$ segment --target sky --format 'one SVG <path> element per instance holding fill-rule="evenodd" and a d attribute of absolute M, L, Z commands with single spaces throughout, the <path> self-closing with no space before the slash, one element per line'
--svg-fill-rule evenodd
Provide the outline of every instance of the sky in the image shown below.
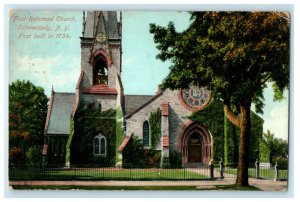
<path fill-rule="evenodd" d="M 9 40 L 9 83 L 19 79 L 29 80 L 36 85 L 44 88 L 47 96 L 50 96 L 52 84 L 56 92 L 75 92 L 75 86 L 79 76 L 80 70 L 80 39 L 82 28 L 82 12 L 76 11 L 10 11 L 10 17 Z M 163 62 L 155 58 L 158 52 L 153 41 L 153 37 L 149 32 L 149 23 L 155 23 L 162 26 L 166 26 L 170 20 L 174 22 L 177 31 L 182 31 L 188 27 L 189 23 L 189 14 L 186 12 L 173 12 L 161 11 L 157 12 L 128 11 L 122 12 L 123 22 L 122 30 L 123 34 L 122 43 L 123 52 L 122 61 L 122 78 L 125 94 L 141 94 L 154 95 L 158 86 L 169 71 L 170 62 Z M 262 116 L 264 120 L 264 133 L 268 128 L 276 137 L 286 139 L 288 138 L 288 92 L 285 92 L 286 99 L 280 102 L 274 102 L 272 89 L 270 84 L 264 93 L 265 101 L 264 114 Z M 28 26 L 41 26 L 44 28 L 53 28 L 49 31 L 27 31 Z M 48 22 L 35 21 L 37 16 L 41 18 L 50 18 L 54 17 L 54 21 Z M 62 17 L 70 19 L 72 21 L 60 21 Z M 49 34 L 53 34 L 53 38 L 48 38 Z M 61 38 L 66 35 L 68 38 Z"/>

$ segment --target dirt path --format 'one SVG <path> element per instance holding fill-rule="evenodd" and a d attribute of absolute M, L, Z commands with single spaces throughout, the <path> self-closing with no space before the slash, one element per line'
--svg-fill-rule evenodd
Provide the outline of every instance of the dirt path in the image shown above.
<path fill-rule="evenodd" d="M 52 185 L 60 185 L 95 186 L 196 186 L 200 189 L 213 189 L 217 185 L 230 185 L 236 183 L 234 178 L 226 178 L 222 180 L 216 180 L 212 181 L 208 180 L 202 181 L 10 181 L 9 184 L 10 186 L 17 185 L 45 185 L 43 186 Z M 287 191 L 287 181 L 276 181 L 276 182 L 269 180 L 264 180 L 250 179 L 249 184 L 258 188 L 265 191 Z"/>

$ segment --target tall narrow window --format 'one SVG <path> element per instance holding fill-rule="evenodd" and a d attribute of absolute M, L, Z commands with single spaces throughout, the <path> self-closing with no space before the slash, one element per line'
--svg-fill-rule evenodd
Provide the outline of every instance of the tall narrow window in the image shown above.
<path fill-rule="evenodd" d="M 100 135 L 99 135 L 95 137 L 94 140 L 94 155 L 99 155 L 103 156 L 106 155 L 106 138 L 104 136 Z"/>
<path fill-rule="evenodd" d="M 106 63 L 103 57 L 100 56 L 95 62 L 93 73 L 93 83 L 94 85 L 101 84 L 107 84 L 108 82 L 108 68 Z"/>
<path fill-rule="evenodd" d="M 101 151 L 100 149 L 100 155 L 105 155 L 106 153 L 106 142 L 104 137 L 103 136 L 100 140 L 100 147 Z"/>
<path fill-rule="evenodd" d="M 100 153 L 100 144 L 99 139 L 100 138 L 96 137 L 94 139 L 94 153 L 95 155 L 99 155 Z"/>
<path fill-rule="evenodd" d="M 144 147 L 149 147 L 150 145 L 150 139 L 149 130 L 149 126 L 148 121 L 145 121 L 143 124 L 143 143 Z"/>

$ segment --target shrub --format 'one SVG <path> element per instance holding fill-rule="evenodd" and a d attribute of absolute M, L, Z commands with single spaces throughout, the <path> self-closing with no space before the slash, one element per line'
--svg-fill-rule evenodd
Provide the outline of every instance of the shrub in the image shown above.
<path fill-rule="evenodd" d="M 170 166 L 176 168 L 181 168 L 182 166 L 182 154 L 175 151 L 171 152 L 170 151 L 169 163 L 170 161 Z"/>
<path fill-rule="evenodd" d="M 26 162 L 28 166 L 40 166 L 42 163 L 42 146 L 31 146 L 26 152 Z"/>
<path fill-rule="evenodd" d="M 137 137 L 133 135 L 132 136 L 130 140 L 126 146 L 123 151 L 123 167 L 158 167 L 160 163 L 161 153 L 162 152 L 158 150 L 148 149 L 144 149 L 143 146 L 142 141 Z"/>
<path fill-rule="evenodd" d="M 278 168 L 281 169 L 287 169 L 288 167 L 288 159 L 286 158 L 273 158 L 272 160 L 272 164 L 274 167 L 277 161 Z"/>
<path fill-rule="evenodd" d="M 9 164 L 10 166 L 19 165 L 25 165 L 26 159 L 25 154 L 23 149 L 19 147 L 14 147 L 9 150 Z"/>
<path fill-rule="evenodd" d="M 170 168 L 171 167 L 170 162 L 170 158 L 168 157 L 163 157 L 162 162 L 162 168 Z"/>

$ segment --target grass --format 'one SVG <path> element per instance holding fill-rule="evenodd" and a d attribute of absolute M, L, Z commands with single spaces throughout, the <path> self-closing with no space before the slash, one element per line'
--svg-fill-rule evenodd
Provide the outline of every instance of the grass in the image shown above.
<path fill-rule="evenodd" d="M 220 190 L 236 190 L 247 191 L 251 190 L 252 191 L 261 191 L 260 189 L 254 186 L 238 187 L 240 186 L 234 185 L 216 185 L 217 188 L 215 189 Z"/>
<path fill-rule="evenodd" d="M 275 173 L 274 169 L 260 169 L 260 178 L 271 179 L 273 179 L 275 174 Z M 288 179 L 288 170 L 278 170 L 278 179 Z M 225 168 L 224 173 L 232 174 L 233 175 L 237 175 L 237 169 L 235 168 Z M 249 168 L 248 171 L 248 175 L 250 178 L 254 178 L 256 177 L 256 173 L 255 168 Z"/>
<path fill-rule="evenodd" d="M 41 185 L 43 186 L 38 186 L 18 185 L 14 185 L 13 188 L 19 190 L 75 190 L 102 190 L 197 190 L 196 186 L 76 186 L 66 185 L 62 186 L 50 185 L 52 186 L 46 185 L 48 186 Z"/>
<path fill-rule="evenodd" d="M 81 186 L 75 185 L 77 186 L 65 185 L 41 185 L 37 186 L 25 185 L 15 185 L 14 184 L 13 189 L 20 190 L 155 190 L 153 191 L 158 190 L 165 191 L 170 190 L 175 191 L 196 190 L 200 191 L 198 190 L 200 189 L 195 186 Z M 215 187 L 211 188 L 211 187 L 206 189 L 205 186 L 202 190 L 230 190 L 234 191 L 241 190 L 247 190 L 254 191 L 261 190 L 257 188 L 252 186 L 244 187 L 238 187 L 234 185 L 216 185 Z"/>
<path fill-rule="evenodd" d="M 32 180 L 36 179 L 51 180 L 97 180 L 144 180 L 167 179 L 172 179 L 176 180 L 185 179 L 208 179 L 209 175 L 205 173 L 199 173 L 192 169 L 144 169 L 125 169 L 111 168 L 107 169 L 99 168 L 84 168 L 80 169 L 56 170 L 41 171 L 25 170 L 10 170 L 10 180 Z"/>

